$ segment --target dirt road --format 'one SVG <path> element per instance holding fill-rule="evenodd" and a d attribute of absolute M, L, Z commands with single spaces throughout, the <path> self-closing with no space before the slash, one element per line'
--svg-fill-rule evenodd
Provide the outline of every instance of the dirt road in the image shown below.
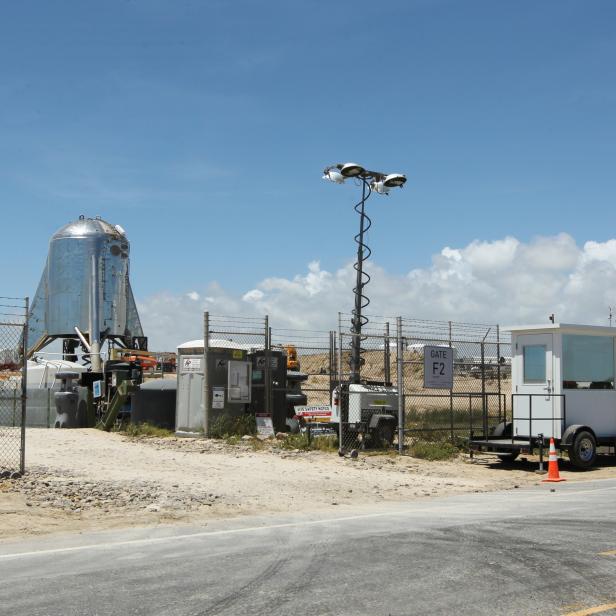
<path fill-rule="evenodd" d="M 424 498 L 436 495 L 510 488 L 536 483 L 539 479 L 532 471 L 534 467 L 522 462 L 507 469 L 484 462 L 469 465 L 465 455 L 451 462 L 431 462 L 393 455 L 360 455 L 357 460 L 339 458 L 336 453 L 288 451 L 274 447 L 256 452 L 248 441 L 234 446 L 215 440 L 166 438 L 134 438 L 92 430 L 63 430 L 27 429 L 27 475 L 19 480 L 0 480 L 0 539 L 48 533 L 170 523 L 205 523 L 214 517 L 305 511 L 331 511 L 335 507 L 348 510 L 358 504 Z M 616 476 L 616 467 L 608 465 L 591 472 L 593 477 Z M 580 478 L 580 473 L 564 471 L 569 479 Z"/>

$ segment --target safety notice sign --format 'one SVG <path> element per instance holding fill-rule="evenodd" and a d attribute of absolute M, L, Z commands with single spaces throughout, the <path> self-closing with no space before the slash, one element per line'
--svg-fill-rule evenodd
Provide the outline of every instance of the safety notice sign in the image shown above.
<path fill-rule="evenodd" d="M 183 356 L 181 362 L 181 373 L 196 372 L 200 372 L 201 370 L 202 360 L 203 356 Z"/>
<path fill-rule="evenodd" d="M 212 409 L 223 409 L 225 401 L 225 391 L 224 387 L 214 387 L 213 390 Z"/>

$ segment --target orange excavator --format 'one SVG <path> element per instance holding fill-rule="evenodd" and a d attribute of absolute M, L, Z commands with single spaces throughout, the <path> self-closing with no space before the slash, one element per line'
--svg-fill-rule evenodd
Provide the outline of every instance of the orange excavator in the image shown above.
<path fill-rule="evenodd" d="M 287 370 L 294 371 L 300 371 L 300 363 L 297 356 L 297 348 L 293 345 L 288 345 L 284 347 L 286 351 L 287 355 Z"/>
<path fill-rule="evenodd" d="M 154 355 L 145 351 L 129 349 L 114 349 L 114 351 L 112 359 L 121 359 L 128 362 L 135 362 L 140 364 L 143 370 L 156 369 L 158 361 Z"/>

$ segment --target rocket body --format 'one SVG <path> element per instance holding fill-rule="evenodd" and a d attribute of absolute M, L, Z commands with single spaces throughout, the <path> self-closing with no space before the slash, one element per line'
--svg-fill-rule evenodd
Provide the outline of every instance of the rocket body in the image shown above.
<path fill-rule="evenodd" d="M 40 349 L 52 340 L 59 338 L 76 338 L 75 327 L 88 336 L 90 344 L 110 338 L 119 339 L 127 346 L 131 346 L 133 337 L 143 337 L 143 332 L 129 281 L 129 259 L 130 245 L 123 230 L 99 218 L 94 219 L 81 217 L 57 231 L 50 240 L 47 262 L 31 307 L 28 339 L 30 352 Z"/>

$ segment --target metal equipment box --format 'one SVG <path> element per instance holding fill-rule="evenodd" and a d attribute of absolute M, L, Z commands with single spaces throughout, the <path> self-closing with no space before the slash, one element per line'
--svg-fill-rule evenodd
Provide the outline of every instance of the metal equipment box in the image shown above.
<path fill-rule="evenodd" d="M 275 432 L 283 432 L 289 430 L 286 424 L 287 412 L 286 396 L 287 364 L 287 355 L 282 351 L 271 350 L 269 354 L 270 360 L 270 369 L 269 374 L 270 378 L 271 402 L 270 414 L 272 418 L 273 427 Z M 251 412 L 261 414 L 266 412 L 265 396 L 266 390 L 266 353 L 263 349 L 247 354 L 252 366 L 252 401 L 250 406 Z"/>
<path fill-rule="evenodd" d="M 208 365 L 204 366 L 203 340 L 195 340 L 178 346 L 177 376 L 176 432 L 198 433 L 204 431 L 205 421 L 204 392 L 204 367 L 208 372 L 210 396 L 209 405 L 210 409 L 209 424 L 210 428 L 223 417 L 237 417 L 245 413 L 251 400 L 251 366 L 247 359 L 247 350 L 231 344 L 223 347 L 212 346 L 208 348 Z"/>

